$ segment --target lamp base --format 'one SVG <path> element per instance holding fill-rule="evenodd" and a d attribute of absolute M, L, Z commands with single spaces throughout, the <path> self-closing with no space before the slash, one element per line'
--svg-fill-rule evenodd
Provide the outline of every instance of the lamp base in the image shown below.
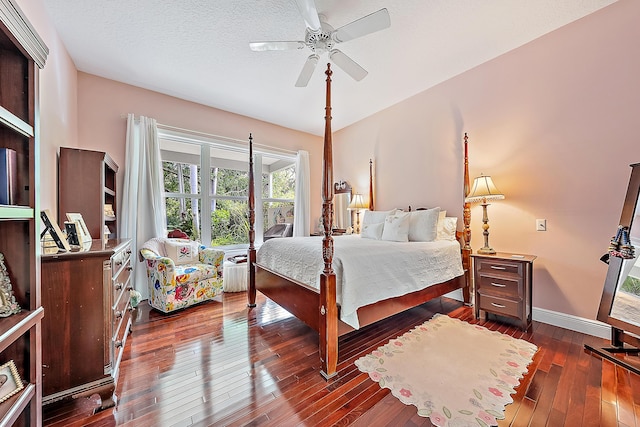
<path fill-rule="evenodd" d="M 496 251 L 492 248 L 488 247 L 485 247 L 478 249 L 478 254 L 484 254 L 482 255 L 491 254 L 496 254 Z"/>

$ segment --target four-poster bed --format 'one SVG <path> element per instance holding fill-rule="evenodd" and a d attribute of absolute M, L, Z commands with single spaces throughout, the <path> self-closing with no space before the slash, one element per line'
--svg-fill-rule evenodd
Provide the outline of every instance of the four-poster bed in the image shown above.
<path fill-rule="evenodd" d="M 340 311 L 336 275 L 333 264 L 334 252 L 334 243 L 331 227 L 333 223 L 333 173 L 331 119 L 331 67 L 327 64 L 324 148 L 323 147 L 322 206 L 322 268 L 317 289 L 279 273 L 256 262 L 255 235 L 255 195 L 253 169 L 253 154 L 252 139 L 250 135 L 249 198 L 248 303 L 250 307 L 255 307 L 256 291 L 258 290 L 311 327 L 319 333 L 319 346 L 322 369 L 321 374 L 327 379 L 337 374 L 338 348 L 338 337 L 354 330 L 352 326 L 340 320 Z M 458 289 L 462 288 L 465 302 L 470 303 L 470 252 L 469 206 L 465 203 L 463 216 L 464 226 L 464 233 L 455 233 L 462 251 L 457 253 L 461 266 L 460 275 L 406 294 L 389 298 L 357 308 L 357 323 L 362 327 L 373 323 Z M 465 134 L 464 161 L 464 196 L 469 192 L 467 139 Z M 370 164 L 370 205 L 373 206 L 373 193 L 371 163 Z M 320 238 L 309 238 L 318 243 Z"/>

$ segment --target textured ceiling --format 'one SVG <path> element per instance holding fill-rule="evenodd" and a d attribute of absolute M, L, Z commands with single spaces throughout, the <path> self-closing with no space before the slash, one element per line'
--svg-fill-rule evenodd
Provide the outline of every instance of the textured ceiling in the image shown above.
<path fill-rule="evenodd" d="M 324 72 L 328 58 L 325 53 L 306 88 L 293 87 L 310 50 L 253 52 L 247 47 L 250 41 L 281 40 L 304 40 L 305 25 L 293 0 L 135 0 L 44 0 L 47 10 L 78 70 L 291 128 L 319 135 L 324 131 Z M 356 82 L 338 68 L 333 66 L 333 130 L 337 130 L 388 107 L 614 2 L 608 0 L 316 0 L 317 9 L 335 29 L 382 8 L 389 9 L 391 28 L 340 44 L 339 48 L 369 72 L 364 80 Z"/>

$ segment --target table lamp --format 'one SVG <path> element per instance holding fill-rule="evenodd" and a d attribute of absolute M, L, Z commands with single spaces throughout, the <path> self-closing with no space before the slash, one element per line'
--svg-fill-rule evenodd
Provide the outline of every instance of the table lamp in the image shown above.
<path fill-rule="evenodd" d="M 480 177 L 475 178 L 469 195 L 465 198 L 465 202 L 474 203 L 480 201 L 483 208 L 483 224 L 484 246 L 478 250 L 478 254 L 496 254 L 495 250 L 489 246 L 488 237 L 489 239 L 489 228 L 487 210 L 488 200 L 500 200 L 505 198 L 496 187 L 490 176 L 481 175 Z"/>
<path fill-rule="evenodd" d="M 354 194 L 354 195 L 347 209 L 356 211 L 356 224 L 355 233 L 358 234 L 360 233 L 360 223 L 359 218 L 360 210 L 368 209 L 368 204 L 366 204 L 362 194 Z"/>

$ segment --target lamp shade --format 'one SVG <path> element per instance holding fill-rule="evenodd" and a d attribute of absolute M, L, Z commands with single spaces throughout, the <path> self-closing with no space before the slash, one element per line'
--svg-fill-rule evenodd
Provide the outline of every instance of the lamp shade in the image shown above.
<path fill-rule="evenodd" d="M 366 204 L 362 194 L 354 194 L 354 195 L 348 207 L 349 210 L 353 210 L 368 209 L 369 207 L 367 203 Z"/>
<path fill-rule="evenodd" d="M 503 194 L 497 189 L 490 176 L 481 175 L 480 177 L 475 178 L 469 195 L 465 198 L 465 202 L 473 203 L 474 202 L 479 202 L 487 200 L 499 200 L 505 198 Z"/>

